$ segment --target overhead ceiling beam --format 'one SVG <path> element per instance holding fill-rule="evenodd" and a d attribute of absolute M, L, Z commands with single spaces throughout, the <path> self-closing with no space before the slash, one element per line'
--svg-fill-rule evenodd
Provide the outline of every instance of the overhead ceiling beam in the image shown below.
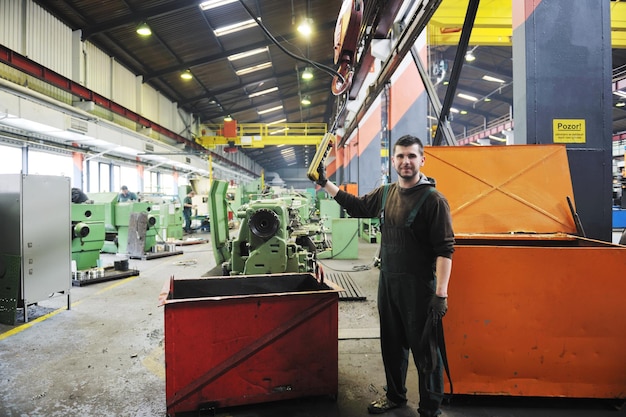
<path fill-rule="evenodd" d="M 403 0 L 392 0 L 384 2 L 366 2 L 366 10 L 370 4 L 376 9 L 366 14 L 367 17 L 371 13 L 374 17 L 374 22 L 366 22 L 365 27 L 370 26 L 376 29 L 369 35 L 364 37 L 363 42 L 363 54 L 355 69 L 355 74 L 353 78 L 349 94 L 351 99 L 355 99 L 367 77 L 374 59 L 370 52 L 371 48 L 371 41 L 375 38 L 386 38 L 394 22 L 398 12 L 402 5 Z"/>
<path fill-rule="evenodd" d="M 463 25 L 458 48 L 457 49 L 451 72 L 449 84 L 442 104 L 441 112 L 438 116 L 438 125 L 440 126 L 449 120 L 450 110 L 455 95 L 469 40 L 479 4 L 479 0 L 469 0 L 467 11 Z M 437 146 L 442 144 L 443 140 L 442 129 L 437 129 L 433 141 L 433 145 Z"/>
<path fill-rule="evenodd" d="M 508 88 L 512 88 L 512 83 L 507 83 L 503 85 L 495 88 L 487 94 L 486 94 L 475 89 L 470 88 L 466 86 L 456 88 L 457 96 L 459 92 L 460 93 L 465 93 L 480 99 L 475 103 L 479 102 L 487 96 L 494 101 L 499 101 L 505 103 L 509 105 L 513 105 L 513 100 L 500 94 L 494 94 L 499 90 Z"/>
<path fill-rule="evenodd" d="M 232 92 L 239 89 L 244 89 L 255 84 L 264 83 L 277 80 L 277 79 L 289 76 L 293 74 L 295 76 L 294 70 L 291 69 L 286 71 L 275 73 L 271 76 L 256 76 L 259 78 L 253 78 L 245 82 L 240 81 L 238 84 L 231 85 L 218 89 L 209 90 L 209 97 L 205 94 L 195 96 L 179 102 L 179 104 L 184 105 L 192 102 L 197 101 Z"/>
<path fill-rule="evenodd" d="M 395 72 L 406 55 L 410 50 L 419 35 L 425 28 L 428 22 L 441 2 L 441 0 L 422 0 L 422 6 L 417 9 L 406 30 L 401 34 L 390 55 L 382 65 L 380 73 L 378 77 L 370 87 L 368 93 L 359 109 L 355 118 L 345 130 L 345 133 L 338 145 L 343 146 L 360 121 L 382 90 L 386 83 L 390 81 L 392 76 Z"/>
<path fill-rule="evenodd" d="M 236 99 L 232 102 L 241 104 L 243 101 L 247 101 L 248 105 L 243 105 L 239 107 L 232 107 L 227 110 L 223 106 L 222 111 L 208 115 L 209 120 L 210 119 L 223 117 L 229 114 L 232 116 L 234 114 L 247 111 L 275 103 L 293 98 L 301 94 L 308 95 L 313 95 L 323 93 L 325 92 L 330 94 L 329 88 L 319 88 L 314 90 L 298 91 L 293 88 L 298 85 L 295 83 L 280 87 L 278 91 L 279 95 L 278 97 L 272 97 L 262 96 L 253 103 L 248 99 L 244 100 L 240 99 Z M 294 89 L 292 93 L 284 93 L 284 91 L 288 91 Z"/>
<path fill-rule="evenodd" d="M 467 65 L 477 70 L 485 72 L 485 75 L 489 75 L 500 78 L 508 78 L 504 81 L 509 81 L 513 79 L 512 69 L 508 68 L 502 68 L 486 64 L 478 59 L 477 60 Z M 456 52 L 456 48 L 448 48 L 444 53 L 443 58 L 450 61 L 454 60 L 454 56 Z M 494 47 L 484 47 L 487 48 L 496 48 Z M 510 60 L 510 56 L 506 59 Z"/>
<path fill-rule="evenodd" d="M 168 14 L 184 9 L 192 7 L 199 8 L 198 4 L 198 0 L 177 0 L 177 1 L 166 4 L 145 9 L 138 13 L 133 13 L 120 17 L 89 26 L 89 28 L 82 28 L 83 41 L 98 33 L 109 31 L 114 29 L 132 24 L 138 24 L 140 21 Z"/>
<path fill-rule="evenodd" d="M 490 0 L 488 7 L 483 7 L 478 11 L 473 30 L 469 39 L 469 45 L 512 46 L 512 0 Z M 464 2 L 458 2 L 448 1 L 443 4 L 434 15 L 429 24 L 429 38 L 432 45 L 451 46 L 458 45 L 460 39 L 461 27 L 464 16 Z M 626 2 L 612 0 L 611 5 L 611 42 L 613 48 L 626 48 L 626 21 L 621 17 L 626 15 Z"/>
<path fill-rule="evenodd" d="M 232 55 L 267 46 L 275 45 L 269 38 L 265 38 L 261 41 L 249 44 L 244 47 L 235 48 L 230 50 L 215 54 L 198 58 L 194 60 L 183 63 L 179 65 L 169 67 L 152 72 L 145 75 L 145 80 L 149 80 L 156 77 L 160 77 L 167 74 L 203 65 L 208 64 L 225 59 Z M 287 43 L 290 43 L 299 38 L 293 31 L 287 34 L 277 35 L 277 38 L 282 39 Z M 336 22 L 326 22 L 318 26 L 320 31 L 325 31 L 335 27 Z"/>

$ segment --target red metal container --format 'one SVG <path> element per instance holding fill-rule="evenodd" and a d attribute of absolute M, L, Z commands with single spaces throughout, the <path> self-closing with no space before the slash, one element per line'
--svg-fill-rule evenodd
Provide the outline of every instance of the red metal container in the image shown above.
<path fill-rule="evenodd" d="M 278 274 L 190 279 L 171 279 L 163 292 L 161 301 L 164 306 L 165 325 L 166 402 L 168 415 L 205 408 L 216 408 L 318 395 L 336 396 L 338 388 L 338 289 L 331 283 L 321 283 L 311 274 Z"/>

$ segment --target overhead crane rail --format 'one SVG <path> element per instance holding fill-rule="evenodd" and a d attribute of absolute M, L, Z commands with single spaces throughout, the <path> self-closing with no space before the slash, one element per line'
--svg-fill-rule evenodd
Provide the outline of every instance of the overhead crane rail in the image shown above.
<path fill-rule="evenodd" d="M 195 138 L 197 142 L 206 148 L 214 148 L 221 145 L 230 146 L 239 146 L 243 148 L 260 148 L 273 145 L 319 145 L 327 131 L 327 123 L 278 123 L 274 124 L 258 123 L 237 123 L 233 121 L 222 124 L 204 124 L 202 130 L 202 136 Z"/>

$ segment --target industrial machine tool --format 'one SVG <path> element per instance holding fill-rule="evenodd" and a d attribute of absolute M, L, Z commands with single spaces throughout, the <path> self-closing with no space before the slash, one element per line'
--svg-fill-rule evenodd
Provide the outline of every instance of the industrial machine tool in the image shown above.
<path fill-rule="evenodd" d="M 183 236 L 183 226 L 182 203 L 178 195 L 170 195 L 159 193 L 142 193 L 141 196 L 142 201 L 151 203 L 151 214 L 158 217 L 158 227 L 155 227 L 157 241 L 166 242 L 171 239 L 180 240 Z"/>
<path fill-rule="evenodd" d="M 126 254 L 128 250 L 129 229 L 131 217 L 133 213 L 145 213 L 147 216 L 145 231 L 145 238 L 144 251 L 148 252 L 153 248 L 156 243 L 156 236 L 159 225 L 158 220 L 158 216 L 152 215 L 152 203 L 143 201 L 117 202 L 117 193 L 108 192 L 104 193 L 90 193 L 90 198 L 96 203 L 101 203 L 105 204 L 105 241 L 101 252 Z"/>
<path fill-rule="evenodd" d="M 72 246 L 72 260 L 75 262 L 77 270 L 85 270 L 96 267 L 100 256 L 100 252 L 104 244 L 105 238 L 105 204 L 72 203 L 71 208 L 71 224 Z"/>
<path fill-rule="evenodd" d="M 210 214 L 212 221 L 211 233 L 217 265 L 222 265 L 222 275 L 257 274 L 270 274 L 290 272 L 317 272 L 316 254 L 329 248 L 323 220 L 311 221 L 311 205 L 306 196 L 293 192 L 269 198 L 260 198 L 241 206 L 235 214 L 241 222 L 238 235 L 233 239 L 229 238 L 227 215 L 228 211 L 226 195 L 227 183 L 223 181 L 214 181 L 210 194 Z"/>

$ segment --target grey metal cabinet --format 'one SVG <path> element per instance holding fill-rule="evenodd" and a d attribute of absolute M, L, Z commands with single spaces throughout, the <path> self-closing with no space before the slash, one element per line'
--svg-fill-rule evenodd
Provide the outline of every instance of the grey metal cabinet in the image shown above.
<path fill-rule="evenodd" d="M 0 253 L 20 257 L 20 279 L 18 299 L 18 307 L 24 307 L 24 320 L 28 322 L 28 306 L 58 295 L 63 294 L 67 296 L 67 307 L 70 308 L 71 270 L 71 215 L 70 178 L 61 176 L 10 174 L 1 174 L 0 179 L 0 230 L 2 237 L 0 241 Z"/>

